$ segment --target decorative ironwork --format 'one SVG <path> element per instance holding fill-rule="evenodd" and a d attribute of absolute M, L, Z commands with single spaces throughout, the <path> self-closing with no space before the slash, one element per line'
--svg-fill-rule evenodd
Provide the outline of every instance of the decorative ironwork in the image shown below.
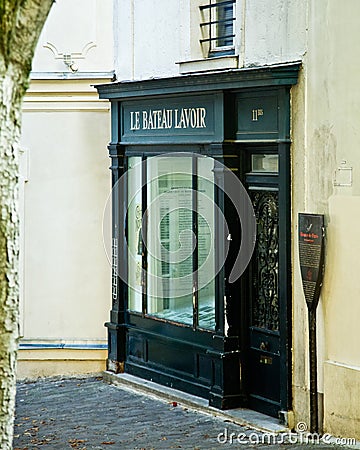
<path fill-rule="evenodd" d="M 252 325 L 258 327 L 274 331 L 279 331 L 279 309 L 278 286 L 278 258 L 279 252 L 278 229 L 279 216 L 278 215 L 278 192 L 257 191 L 252 194 L 253 204 L 257 222 L 257 240 L 255 250 L 255 256 L 253 268 L 253 291 L 252 314 Z"/>
<path fill-rule="evenodd" d="M 112 242 L 112 295 L 113 301 L 117 301 L 118 287 L 118 239 L 113 237 Z"/>

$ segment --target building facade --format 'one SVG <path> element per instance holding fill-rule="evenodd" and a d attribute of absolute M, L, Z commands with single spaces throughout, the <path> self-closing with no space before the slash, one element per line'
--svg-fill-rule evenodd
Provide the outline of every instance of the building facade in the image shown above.
<path fill-rule="evenodd" d="M 292 426 L 301 421 L 313 425 L 314 411 L 310 414 L 310 386 L 317 386 L 316 428 L 335 435 L 359 438 L 360 358 L 356 344 L 359 340 L 357 270 L 357 217 L 360 211 L 357 149 L 359 137 L 358 116 L 359 94 L 352 82 L 360 68 L 353 43 L 360 37 L 356 21 L 359 4 L 354 0 L 341 4 L 332 0 L 297 2 L 293 0 L 236 0 L 232 1 L 186 0 L 154 2 L 116 0 L 114 12 L 116 82 L 97 86 L 101 98 L 111 100 L 112 131 L 109 149 L 112 163 L 113 207 L 112 253 L 113 257 L 112 306 L 108 327 L 109 345 L 108 369 L 117 372 L 125 371 L 204 396 L 216 408 L 245 406 L 277 416 Z M 299 262 L 299 213 L 312 213 L 324 217 L 326 242 L 324 278 L 317 310 L 317 367 L 310 378 L 308 314 Z M 238 266 L 237 254 L 247 258 L 241 245 L 256 233 L 256 243 L 247 270 Z M 232 174 L 243 188 L 232 184 Z M 237 266 L 239 278 L 231 271 Z"/>
<path fill-rule="evenodd" d="M 109 147 L 112 164 L 113 198 L 113 304 L 108 328 L 109 340 L 108 370 L 129 372 L 206 397 L 215 407 L 247 406 L 287 420 L 289 427 L 301 421 L 312 425 L 316 413 L 316 428 L 335 435 L 359 438 L 360 359 L 356 344 L 359 339 L 357 269 L 357 220 L 360 208 L 356 153 L 359 95 L 352 82 L 360 67 L 351 43 L 360 37 L 356 21 L 359 4 L 352 0 L 343 5 L 331 0 L 297 2 L 293 0 L 245 0 L 223 1 L 197 0 L 163 1 L 155 8 L 151 1 L 117 0 L 114 8 L 116 84 L 98 86 L 100 97 L 109 99 L 112 106 L 112 135 Z M 319 303 L 316 309 L 317 324 L 316 411 L 310 412 L 310 387 L 315 385 L 309 374 L 309 326 L 299 260 L 299 213 L 312 213 L 323 217 L 325 226 L 325 270 Z M 249 265 L 234 282 L 231 275 L 243 242 L 256 230 L 256 242 Z M 250 198 L 252 208 L 236 210 L 236 198 Z M 234 174 L 247 192 L 233 190 L 230 173 Z M 190 230 L 192 238 L 185 239 L 184 230 Z M 225 217 L 226 229 L 219 216 Z"/>
<path fill-rule="evenodd" d="M 110 82 L 113 76 L 112 29 L 112 1 L 80 0 L 75 2 L 64 0 L 54 4 L 39 41 L 33 63 L 30 87 L 24 100 L 21 148 L 20 200 L 21 204 L 21 337 L 18 359 L 18 374 L 20 378 L 102 371 L 105 366 L 107 343 L 103 324 L 106 319 L 110 296 L 109 291 L 110 267 L 103 250 L 103 214 L 110 188 L 107 173 L 108 162 L 103 150 L 107 143 L 110 126 L 109 103 L 99 100 L 93 85 L 100 82 Z"/>

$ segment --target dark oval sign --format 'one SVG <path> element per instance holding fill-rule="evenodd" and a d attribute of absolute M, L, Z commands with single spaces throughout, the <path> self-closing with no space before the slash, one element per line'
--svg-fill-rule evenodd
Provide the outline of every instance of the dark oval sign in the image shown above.
<path fill-rule="evenodd" d="M 315 310 L 318 304 L 323 277 L 324 269 L 324 242 L 325 232 L 323 215 L 299 213 L 299 254 L 300 266 L 303 288 L 306 302 L 309 309 Z"/>

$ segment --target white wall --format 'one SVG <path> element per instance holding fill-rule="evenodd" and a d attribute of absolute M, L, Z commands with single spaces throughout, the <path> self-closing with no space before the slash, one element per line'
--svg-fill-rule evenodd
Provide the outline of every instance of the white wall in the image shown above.
<path fill-rule="evenodd" d="M 204 0 L 160 0 L 156 1 L 146 0 L 115 0 L 114 17 L 115 43 L 115 68 L 118 80 L 136 80 L 157 77 L 175 76 L 183 72 L 181 63 L 195 61 L 199 64 L 186 65 L 186 71 L 214 70 L 216 58 L 207 58 L 199 42 L 201 36 L 200 27 L 201 17 L 199 6 L 208 3 Z M 307 2 L 299 2 L 295 0 L 236 0 L 235 45 L 236 67 L 258 66 L 300 60 L 305 53 L 306 43 L 306 26 Z M 221 68 L 235 68 L 233 59 L 228 59 L 228 67 L 222 58 Z M 199 62 L 204 59 L 208 62 L 204 65 Z"/>
<path fill-rule="evenodd" d="M 246 2 L 245 15 L 245 31 L 244 44 L 245 48 L 244 61 L 244 66 L 259 65 L 266 65 L 292 61 L 301 60 L 306 48 L 306 17 L 307 1 L 289 0 L 242 0 Z"/>
<path fill-rule="evenodd" d="M 63 72 L 68 70 L 63 61 L 64 54 L 70 54 L 72 58 L 78 67 L 79 72 L 109 72 L 113 70 L 113 59 L 112 0 L 61 0 L 54 3 L 39 40 L 32 66 L 34 72 Z"/>
<path fill-rule="evenodd" d="M 114 19 L 115 41 L 115 66 L 118 80 L 127 80 L 176 75 L 179 72 L 175 62 L 179 60 L 180 50 L 179 20 L 180 12 L 179 1 L 171 1 L 127 0 L 115 0 Z"/>

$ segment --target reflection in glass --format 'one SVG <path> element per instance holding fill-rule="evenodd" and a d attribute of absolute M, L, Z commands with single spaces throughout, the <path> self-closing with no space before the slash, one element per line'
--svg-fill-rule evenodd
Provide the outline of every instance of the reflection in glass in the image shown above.
<path fill-rule="evenodd" d="M 215 251 L 214 244 L 215 240 L 214 233 L 214 179 L 213 166 L 214 162 L 212 158 L 198 158 L 198 242 L 198 284 L 199 288 L 198 295 L 199 319 L 198 325 L 202 328 L 215 329 Z"/>
<path fill-rule="evenodd" d="M 129 157 L 127 231 L 128 247 L 129 311 L 142 312 L 142 285 L 146 280 L 147 314 L 161 318 L 189 325 L 194 325 L 194 304 L 198 301 L 198 327 L 205 329 L 215 330 L 215 262 L 214 177 L 213 166 L 214 162 L 212 158 L 197 158 L 194 164 L 193 156 L 167 157 L 150 158 L 146 159 L 146 185 L 141 189 L 142 179 L 141 157 Z M 146 236 L 142 236 L 142 213 L 143 209 L 142 198 L 146 191 L 146 211 L 147 231 Z M 145 262 L 147 267 L 146 279 L 142 280 L 142 266 Z M 145 246 L 147 259 L 143 261 Z"/>
<path fill-rule="evenodd" d="M 128 271 L 129 289 L 128 306 L 129 310 L 140 312 L 142 311 L 142 284 L 141 280 L 142 272 L 142 237 L 141 233 L 142 217 L 142 203 L 141 180 L 141 157 L 129 157 L 128 162 L 128 200 L 127 223 L 128 260 Z"/>
<path fill-rule="evenodd" d="M 158 157 L 147 159 L 147 194 L 148 230 L 147 234 L 148 274 L 147 286 L 148 300 L 148 314 L 191 325 L 193 321 L 192 294 L 193 282 L 193 252 L 194 236 L 192 230 L 192 219 L 193 215 L 192 206 L 192 157 Z"/>
<path fill-rule="evenodd" d="M 278 155 L 272 154 L 253 154 L 252 157 L 252 172 L 263 172 L 278 173 Z"/>

